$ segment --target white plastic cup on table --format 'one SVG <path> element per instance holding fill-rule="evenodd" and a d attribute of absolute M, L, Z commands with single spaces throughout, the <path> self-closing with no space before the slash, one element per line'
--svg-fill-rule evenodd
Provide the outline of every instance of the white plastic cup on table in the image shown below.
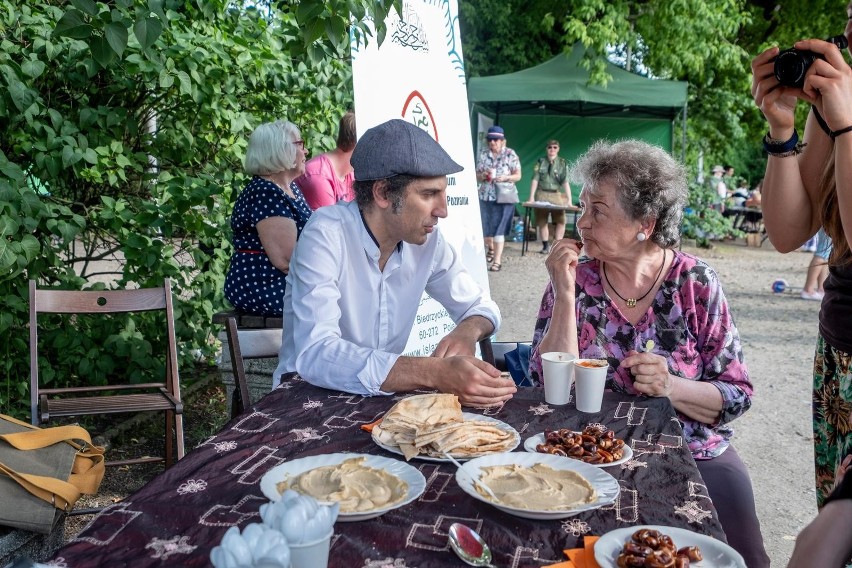
<path fill-rule="evenodd" d="M 291 563 L 291 568 L 327 568 L 330 548 L 330 541 L 334 530 L 330 530 L 327 535 L 319 539 L 298 544 L 290 543 Z"/>
<path fill-rule="evenodd" d="M 573 363 L 574 368 L 575 396 L 576 407 L 579 412 L 594 413 L 600 412 L 604 393 L 608 369 L 608 362 L 603 359 L 576 359 Z"/>
<path fill-rule="evenodd" d="M 564 352 L 549 352 L 541 355 L 545 393 L 545 402 L 552 405 L 566 405 L 570 400 L 571 387 L 574 380 L 574 365 L 575 355 Z"/>

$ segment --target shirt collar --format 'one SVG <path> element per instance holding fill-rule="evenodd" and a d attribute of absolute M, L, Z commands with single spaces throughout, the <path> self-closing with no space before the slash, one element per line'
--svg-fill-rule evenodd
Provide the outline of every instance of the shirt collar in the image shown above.
<path fill-rule="evenodd" d="M 379 244 L 373 233 L 367 223 L 362 210 L 358 206 L 357 210 L 364 228 L 371 241 L 374 246 L 375 254 L 378 255 L 379 251 Z M 401 253 L 402 249 L 403 241 L 399 241 L 396 246 L 397 252 Z"/>

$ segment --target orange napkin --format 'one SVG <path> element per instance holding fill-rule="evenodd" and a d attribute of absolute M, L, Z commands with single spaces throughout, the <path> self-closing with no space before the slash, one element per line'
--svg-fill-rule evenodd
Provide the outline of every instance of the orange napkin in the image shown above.
<path fill-rule="evenodd" d="M 372 422 L 362 425 L 359 427 L 363 430 L 371 433 L 373 429 L 374 426 L 378 424 L 382 421 L 384 416 L 383 416 Z"/>
<path fill-rule="evenodd" d="M 545 568 L 600 568 L 594 557 L 594 544 L 600 538 L 596 536 L 586 536 L 584 539 L 584 548 L 567 549 L 563 551 L 570 560 L 550 565 Z"/>

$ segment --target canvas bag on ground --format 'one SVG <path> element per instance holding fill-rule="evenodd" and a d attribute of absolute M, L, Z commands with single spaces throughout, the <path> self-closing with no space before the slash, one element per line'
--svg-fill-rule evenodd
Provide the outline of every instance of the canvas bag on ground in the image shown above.
<path fill-rule="evenodd" d="M 103 477 L 105 465 L 102 447 L 92 445 L 89 434 L 84 428 L 72 425 L 41 429 L 0 413 L 0 525 L 8 526 L 46 534 L 50 532 L 62 511 L 70 511 L 82 493 L 96 494 Z"/>
<path fill-rule="evenodd" d="M 496 203 L 519 203 L 519 197 L 517 188 L 515 184 L 511 182 L 494 182 L 496 195 Z"/>

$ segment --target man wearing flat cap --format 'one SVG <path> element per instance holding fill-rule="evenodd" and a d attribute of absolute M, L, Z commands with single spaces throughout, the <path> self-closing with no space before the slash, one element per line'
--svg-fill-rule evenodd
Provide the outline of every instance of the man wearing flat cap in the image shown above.
<path fill-rule="evenodd" d="M 447 216 L 446 176 L 462 170 L 430 135 L 407 121 L 394 119 L 367 130 L 357 143 L 351 159 L 355 177 L 355 201 L 317 209 L 305 227 L 292 256 L 285 295 L 283 340 L 273 384 L 277 385 L 292 372 L 318 386 L 363 395 L 378 395 L 429 388 L 458 395 L 464 405 L 497 405 L 510 398 L 516 390 L 513 380 L 502 378 L 496 368 L 474 357 L 475 342 L 494 333 L 500 322 L 500 312 L 464 268 L 456 251 L 447 243 L 437 226 L 439 219 Z M 443 305 L 457 326 L 438 343 L 430 358 L 402 356 L 424 291 Z"/>

